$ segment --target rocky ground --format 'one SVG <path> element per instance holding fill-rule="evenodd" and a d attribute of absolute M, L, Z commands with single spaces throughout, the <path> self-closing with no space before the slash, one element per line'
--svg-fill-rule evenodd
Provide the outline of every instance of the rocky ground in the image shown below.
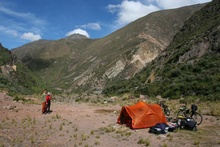
<path fill-rule="evenodd" d="M 144 129 L 132 130 L 123 125 L 120 125 L 116 123 L 117 118 L 121 109 L 120 105 L 105 104 L 101 105 L 85 103 L 78 103 L 76 102 L 68 103 L 53 101 L 51 106 L 52 112 L 49 114 L 41 114 L 41 105 L 39 100 L 35 98 L 29 98 L 32 100 L 26 103 L 13 101 L 14 98 L 0 92 L 0 147 L 13 146 L 20 146 L 57 147 L 63 146 L 70 147 L 76 146 L 92 147 L 97 146 L 106 147 L 125 146 L 129 147 L 148 146 L 156 147 L 179 146 L 201 146 L 208 147 L 206 146 L 214 147 L 220 146 L 220 121 L 218 117 L 203 115 L 204 119 L 202 124 L 198 126 L 198 131 L 179 130 L 176 132 L 169 132 L 163 135 L 148 134 L 149 128 Z"/>

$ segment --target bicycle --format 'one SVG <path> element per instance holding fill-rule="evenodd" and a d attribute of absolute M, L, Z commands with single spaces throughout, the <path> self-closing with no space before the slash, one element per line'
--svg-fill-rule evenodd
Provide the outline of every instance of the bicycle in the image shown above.
<path fill-rule="evenodd" d="M 191 109 L 191 112 L 190 109 L 189 109 L 185 106 L 181 106 L 183 107 L 180 107 L 179 111 L 177 113 L 177 117 L 181 116 L 184 117 L 189 117 L 189 116 L 194 119 L 197 123 L 197 125 L 200 125 L 202 123 L 203 119 L 202 115 L 198 112 L 196 110 L 193 114 Z"/>
<path fill-rule="evenodd" d="M 159 102 L 159 104 L 163 110 L 165 115 L 170 116 L 170 110 L 169 106 L 165 105 L 165 100 L 163 100 Z"/>

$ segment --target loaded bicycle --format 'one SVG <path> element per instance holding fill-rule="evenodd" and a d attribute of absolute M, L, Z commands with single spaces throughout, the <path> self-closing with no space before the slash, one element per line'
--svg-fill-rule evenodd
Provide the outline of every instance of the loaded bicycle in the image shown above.
<path fill-rule="evenodd" d="M 184 117 L 190 117 L 194 119 L 197 123 L 197 125 L 200 125 L 202 123 L 203 119 L 202 115 L 198 112 L 197 111 L 197 107 L 194 103 L 191 107 L 191 109 L 190 109 L 185 106 L 180 107 L 179 111 L 177 113 L 177 117 L 181 116 Z"/>
<path fill-rule="evenodd" d="M 163 100 L 159 102 L 159 104 L 163 110 L 165 115 L 170 116 L 170 110 L 169 106 L 165 105 L 165 102 L 167 101 Z"/>

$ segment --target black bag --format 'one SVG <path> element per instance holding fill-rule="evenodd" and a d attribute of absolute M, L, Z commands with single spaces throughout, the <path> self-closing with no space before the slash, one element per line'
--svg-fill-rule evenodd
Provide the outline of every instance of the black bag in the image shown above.
<path fill-rule="evenodd" d="M 194 104 L 192 104 L 191 107 L 192 111 L 196 112 L 198 110 L 198 106 Z"/>
<path fill-rule="evenodd" d="M 182 127 L 181 128 L 193 131 L 197 131 L 197 126 L 196 125 L 197 123 L 193 118 L 187 117 L 186 118 L 182 120 L 181 125 Z"/>
<path fill-rule="evenodd" d="M 150 127 L 149 132 L 150 133 L 157 134 L 161 134 L 161 129 L 154 126 L 152 127 Z"/>
<path fill-rule="evenodd" d="M 166 134 L 168 131 L 168 125 L 164 123 L 159 123 L 149 129 L 149 133 L 160 134 Z"/>
<path fill-rule="evenodd" d="M 168 131 L 171 132 L 175 132 L 177 130 L 178 126 L 178 124 L 176 123 L 169 123 L 168 126 Z"/>

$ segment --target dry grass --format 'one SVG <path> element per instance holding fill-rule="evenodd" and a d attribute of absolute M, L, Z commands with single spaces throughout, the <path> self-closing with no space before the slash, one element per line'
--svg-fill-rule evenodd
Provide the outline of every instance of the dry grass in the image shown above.
<path fill-rule="evenodd" d="M 102 104 L 100 103 L 84 105 L 77 103 L 73 106 L 72 104 L 67 104 L 53 103 L 53 107 L 69 109 L 64 112 L 58 110 L 46 115 L 42 115 L 39 111 L 37 113 L 34 108 L 40 106 L 35 104 L 30 107 L 25 104 L 20 104 L 20 108 L 25 107 L 17 112 L 10 110 L 3 110 L 4 114 L 0 118 L 0 146 L 43 146 L 90 146 L 114 146 L 118 145 L 131 146 L 160 146 L 165 147 L 174 145 L 185 146 L 216 146 L 220 145 L 219 136 L 219 124 L 218 113 L 219 109 L 217 106 L 220 102 L 206 104 L 201 102 L 198 104 L 200 113 L 206 110 L 207 114 L 215 114 L 215 117 L 210 115 L 205 117 L 204 124 L 198 126 L 198 131 L 179 130 L 176 132 L 169 133 L 163 136 L 159 135 L 149 134 L 147 129 L 133 130 L 123 125 L 115 124 L 118 115 L 115 111 L 119 112 L 121 106 L 118 106 L 114 103 L 108 103 Z M 172 100 L 165 103 L 171 108 L 172 114 L 175 114 L 181 104 L 177 101 Z M 121 104 L 133 104 L 141 99 L 116 99 Z M 153 98 L 145 101 L 149 103 L 154 103 L 158 100 Z M 33 114 L 27 112 L 32 110 Z M 89 128 L 88 125 L 92 125 Z M 70 111 L 74 109 L 74 111 Z"/>
<path fill-rule="evenodd" d="M 114 109 L 96 109 L 95 112 L 98 113 L 111 113 L 115 111 Z"/>
<path fill-rule="evenodd" d="M 142 144 L 146 146 L 149 146 L 150 145 L 150 141 L 149 138 L 141 138 L 138 142 L 138 144 Z"/>

